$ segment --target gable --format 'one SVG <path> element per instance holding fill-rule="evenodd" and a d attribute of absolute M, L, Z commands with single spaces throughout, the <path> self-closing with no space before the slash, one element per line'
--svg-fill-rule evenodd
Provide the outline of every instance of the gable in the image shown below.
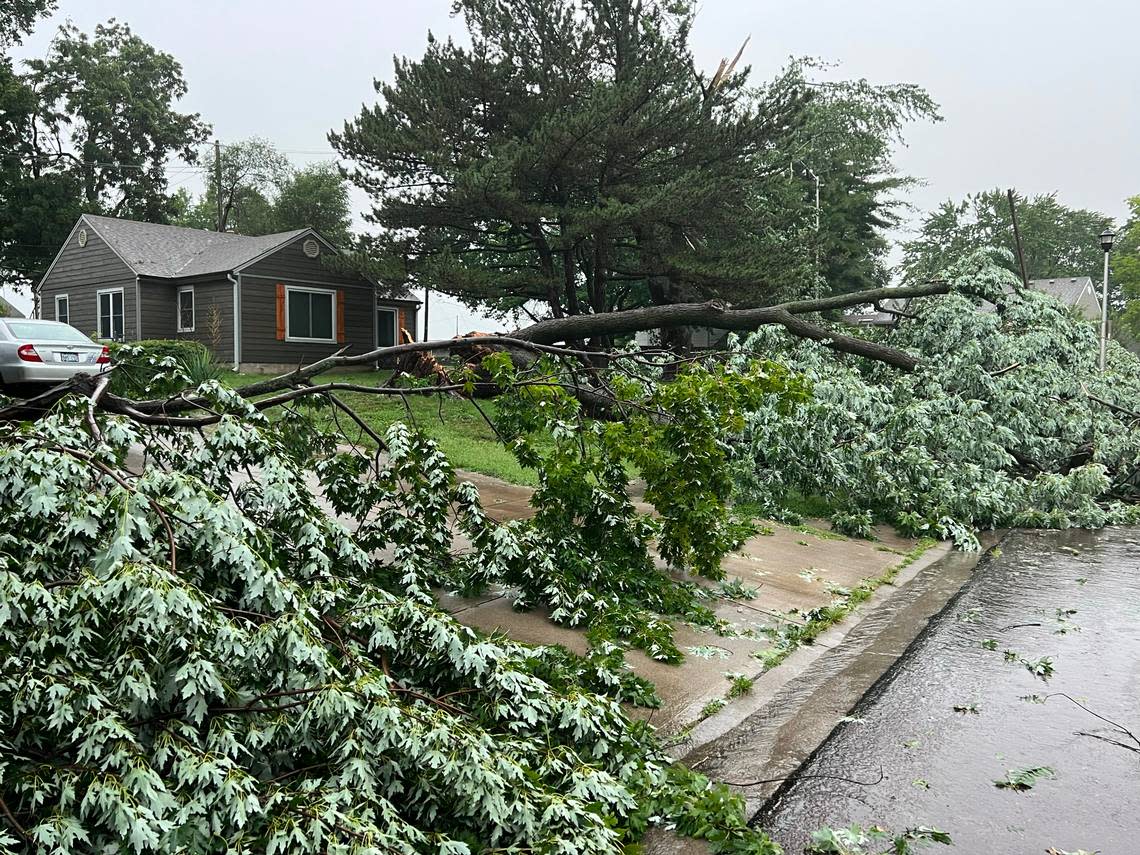
<path fill-rule="evenodd" d="M 38 285 L 38 290 L 72 287 L 96 283 L 119 282 L 134 279 L 134 271 L 82 216 L 72 230 Z M 80 232 L 85 232 L 86 245 L 79 246 Z"/>
<path fill-rule="evenodd" d="M 372 282 L 360 274 L 338 272 L 327 264 L 327 260 L 337 256 L 337 251 L 313 233 L 309 232 L 298 236 L 285 244 L 234 270 L 242 276 L 317 282 L 360 287 L 372 287 Z M 315 240 L 319 246 L 319 254 L 314 259 L 303 252 L 306 240 Z"/>

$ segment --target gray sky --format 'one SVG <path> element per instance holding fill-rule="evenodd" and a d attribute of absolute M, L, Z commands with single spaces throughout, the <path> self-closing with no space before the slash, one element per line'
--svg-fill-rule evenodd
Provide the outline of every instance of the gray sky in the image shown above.
<path fill-rule="evenodd" d="M 896 161 L 902 171 L 926 180 L 908 198 L 921 211 L 976 190 L 1014 186 L 1023 194 L 1057 191 L 1062 202 L 1123 217 L 1125 196 L 1140 194 L 1140 80 L 1135 59 L 1140 29 L 1140 4 L 1126 0 L 983 0 L 817 0 L 809 5 L 765 0 L 703 0 L 692 40 L 700 63 L 711 71 L 722 56 L 732 57 L 746 34 L 752 37 L 744 57 L 759 80 L 773 76 L 790 56 L 808 55 L 840 63 L 835 75 L 879 82 L 914 82 L 924 86 L 941 105 L 944 122 L 910 127 Z M 128 23 L 142 37 L 180 60 L 190 89 L 182 108 L 201 113 L 224 143 L 259 134 L 270 139 L 299 165 L 333 156 L 325 135 L 375 100 L 372 78 L 391 76 L 393 55 L 421 56 L 429 28 L 439 37 L 462 32 L 449 14 L 450 0 L 192 0 L 60 0 L 58 14 L 39 25 L 20 53 L 42 56 L 58 24 L 69 18 L 86 31 L 112 16 Z M 454 335 L 457 317 L 462 332 L 481 324 L 457 306 L 435 302 L 432 311 L 432 336 Z M 200 189 L 192 172 L 172 172 L 172 183 Z"/>

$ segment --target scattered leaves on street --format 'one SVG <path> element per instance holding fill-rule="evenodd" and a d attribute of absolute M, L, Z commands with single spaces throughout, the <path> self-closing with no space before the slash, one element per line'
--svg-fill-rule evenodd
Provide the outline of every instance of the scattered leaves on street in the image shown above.
<path fill-rule="evenodd" d="M 1045 766 L 1024 769 L 1008 770 L 1005 778 L 994 781 L 995 786 L 1001 789 L 1007 789 L 1021 792 L 1031 789 L 1039 779 L 1054 777 L 1054 772 L 1052 768 Z"/>

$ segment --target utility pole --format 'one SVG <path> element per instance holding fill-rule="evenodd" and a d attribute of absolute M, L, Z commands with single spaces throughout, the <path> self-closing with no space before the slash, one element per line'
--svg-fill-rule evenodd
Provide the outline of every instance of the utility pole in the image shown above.
<path fill-rule="evenodd" d="M 216 139 L 214 144 L 215 152 L 214 174 L 217 212 L 217 231 L 220 232 L 224 231 L 224 219 L 222 195 L 222 180 L 221 149 L 220 142 Z"/>
<path fill-rule="evenodd" d="M 424 288 L 423 311 L 423 341 L 430 341 L 429 326 L 429 301 L 430 289 L 426 284 Z"/>
<path fill-rule="evenodd" d="M 1015 240 L 1015 245 L 1024 287 L 1029 289 L 1029 282 L 1019 227 L 1017 218 L 1015 202 L 1015 197 L 1013 189 L 1008 189 L 1007 194 L 1011 215 L 1012 226 Z"/>
<path fill-rule="evenodd" d="M 815 297 L 819 299 L 819 283 L 821 276 L 819 243 L 821 222 L 820 187 L 820 180 L 818 175 L 805 164 L 804 165 L 808 173 L 814 181 L 815 199 L 815 220 L 814 224 L 815 238 Z"/>

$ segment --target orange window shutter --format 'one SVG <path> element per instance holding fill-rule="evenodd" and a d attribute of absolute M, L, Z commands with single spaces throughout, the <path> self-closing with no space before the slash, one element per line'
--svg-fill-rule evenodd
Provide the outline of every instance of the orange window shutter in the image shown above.
<path fill-rule="evenodd" d="M 277 283 L 276 288 L 276 338 L 280 341 L 284 341 L 286 336 L 285 293 L 285 286 L 281 283 Z"/>
<path fill-rule="evenodd" d="M 342 289 L 337 291 L 337 341 L 342 344 L 346 342 L 345 323 L 345 293 Z"/>
<path fill-rule="evenodd" d="M 405 310 L 399 308 L 398 313 L 399 343 L 407 343 L 406 340 L 408 337 L 408 332 L 406 328 L 406 315 Z"/>

